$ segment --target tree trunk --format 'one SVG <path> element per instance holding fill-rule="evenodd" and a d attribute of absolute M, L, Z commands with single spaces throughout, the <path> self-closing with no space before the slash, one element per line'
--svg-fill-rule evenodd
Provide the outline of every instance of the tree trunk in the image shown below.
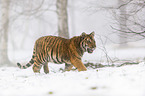
<path fill-rule="evenodd" d="M 126 10 L 126 6 L 122 6 L 121 8 L 120 6 L 120 10 L 119 23 L 120 23 L 119 26 L 121 31 L 126 31 L 126 23 L 127 17 Z M 127 34 L 126 34 L 122 32 L 120 32 L 119 35 L 119 42 L 120 42 L 122 47 L 125 47 L 127 44 Z M 119 0 L 118 0 L 118 4 L 121 5 L 125 4 L 126 2 L 127 1 Z"/>
<path fill-rule="evenodd" d="M 68 21 L 67 8 L 67 0 L 57 0 L 56 7 L 57 5 L 57 9 L 58 21 L 58 35 L 60 36 L 68 39 L 69 38 L 68 25 Z"/>
<path fill-rule="evenodd" d="M 1 0 L 1 6 L 2 4 L 1 8 L 2 12 L 1 10 L 2 17 L 1 22 L 2 20 L 1 25 L 1 29 L 2 27 L 1 31 L 1 35 L 0 50 L 0 66 L 9 65 L 10 65 L 10 62 L 8 58 L 8 36 L 9 22 L 9 6 L 10 0 Z"/>
<path fill-rule="evenodd" d="M 70 8 L 69 7 L 70 11 L 69 12 L 70 12 L 70 20 L 71 20 L 71 35 L 74 36 L 76 35 L 75 20 L 77 19 L 75 18 L 75 1 L 73 0 L 68 1 L 72 4 L 69 6 Z M 71 7 L 70 6 L 71 6 Z"/>

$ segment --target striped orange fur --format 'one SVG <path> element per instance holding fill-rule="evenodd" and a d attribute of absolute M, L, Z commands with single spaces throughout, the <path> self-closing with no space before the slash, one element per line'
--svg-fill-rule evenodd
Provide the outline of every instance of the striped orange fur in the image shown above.
<path fill-rule="evenodd" d="M 32 58 L 27 64 L 22 66 L 20 63 L 17 63 L 18 67 L 22 69 L 25 69 L 33 65 L 33 71 L 37 73 L 37 72 L 39 73 L 42 66 L 43 66 L 44 70 L 45 73 L 49 73 L 48 64 L 48 62 L 51 62 L 59 64 L 65 63 L 65 70 L 69 71 L 74 65 L 78 70 L 79 71 L 85 71 L 87 70 L 83 63 L 82 64 L 81 57 L 83 56 L 84 52 L 92 53 L 96 47 L 96 44 L 94 38 L 94 32 L 93 32 L 89 34 L 83 33 L 79 36 L 76 36 L 70 39 L 60 38 L 62 37 L 50 36 L 46 36 L 42 37 L 37 40 L 36 41 L 34 47 Z"/>

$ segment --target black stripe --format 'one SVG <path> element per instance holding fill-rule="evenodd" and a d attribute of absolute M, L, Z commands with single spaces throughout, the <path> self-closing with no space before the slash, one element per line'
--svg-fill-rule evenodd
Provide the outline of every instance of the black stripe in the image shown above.
<path fill-rule="evenodd" d="M 56 38 L 52 37 L 50 40 L 49 44 L 47 44 L 46 49 L 48 48 L 49 45 L 50 46 L 50 43 L 52 40 L 53 42 L 51 45 L 53 46 L 54 43 L 55 45 Z M 47 49 L 47 54 L 51 48 L 54 48 L 52 47 L 50 48 L 51 47 L 49 47 L 48 51 Z"/>
<path fill-rule="evenodd" d="M 23 69 L 26 69 L 26 66 L 23 66 Z"/>
<path fill-rule="evenodd" d="M 48 43 L 46 47 L 45 48 L 45 49 L 47 53 L 48 56 L 48 51 L 51 49 L 47 50 L 48 46 L 50 46 L 50 43 L 53 39 L 54 41 L 53 37 L 49 37 L 49 39 L 47 41 L 49 44 Z"/>
<path fill-rule="evenodd" d="M 48 42 L 49 42 L 49 41 L 52 37 L 51 36 L 49 37 L 50 36 L 46 37 L 45 41 Z"/>
<path fill-rule="evenodd" d="M 33 54 L 32 56 L 33 60 L 35 57 Z"/>
<path fill-rule="evenodd" d="M 43 56 L 41 51 L 39 54 L 40 61 L 42 62 L 43 61 L 43 57 L 41 56 Z"/>
<path fill-rule="evenodd" d="M 45 56 L 44 60 L 45 62 L 43 63 L 48 62 L 48 60 Z"/>
<path fill-rule="evenodd" d="M 83 46 L 84 42 L 82 42 L 82 46 L 85 50 L 86 52 L 86 48 Z"/>
<path fill-rule="evenodd" d="M 76 58 L 81 60 L 81 58 L 76 56 L 76 55 L 71 54 L 75 57 L 76 57 Z"/>
<path fill-rule="evenodd" d="M 49 40 L 49 37 L 45 37 L 45 40 L 43 41 L 47 41 L 48 38 Z"/>
<path fill-rule="evenodd" d="M 32 65 L 34 62 L 34 60 L 32 58 L 30 62 Z"/>
<path fill-rule="evenodd" d="M 38 65 L 39 61 L 37 60 L 33 61 L 36 62 Z"/>
<path fill-rule="evenodd" d="M 28 63 L 27 62 L 26 66 L 29 67 L 32 65 Z"/>
<path fill-rule="evenodd" d="M 41 53 L 43 61 L 46 62 L 44 57 L 44 53 Z"/>
<path fill-rule="evenodd" d="M 20 69 L 21 68 L 21 64 L 19 63 L 17 63 L 17 65 Z"/>
<path fill-rule="evenodd" d="M 65 54 L 63 53 L 62 53 L 64 49 L 62 48 L 64 45 L 64 43 L 63 40 L 60 46 L 61 50 L 60 52 L 62 52 L 58 54 Z M 65 63 L 63 59 L 63 55 L 59 58 L 61 58 L 61 62 L 64 62 Z"/>
<path fill-rule="evenodd" d="M 66 63 L 62 58 L 61 57 L 61 62 Z"/>
<path fill-rule="evenodd" d="M 48 54 L 46 60 L 47 58 L 47 62 L 51 61 L 50 60 L 50 56 Z M 49 58 L 49 59 L 48 60 L 48 58 Z"/>
<path fill-rule="evenodd" d="M 40 68 L 40 66 L 34 65 L 33 69 L 35 67 Z"/>
<path fill-rule="evenodd" d="M 60 50 L 60 47 L 58 47 L 61 43 L 60 41 L 57 45 L 56 51 L 56 55 L 57 63 L 58 61 L 61 65 L 62 63 L 63 62 L 59 61 L 58 56 L 59 55 L 58 50 Z"/>
<path fill-rule="evenodd" d="M 34 47 L 33 52 L 32 58 L 33 58 L 34 60 L 35 56 L 36 51 Z"/>
<path fill-rule="evenodd" d="M 43 52 L 44 56 L 46 55 L 46 51 L 47 50 L 43 49 L 44 53 Z"/>
<path fill-rule="evenodd" d="M 54 41 L 56 42 L 52 44 L 54 44 L 51 51 L 51 57 L 54 63 L 58 63 L 54 60 L 53 55 L 53 50 L 56 45 L 58 40 L 60 39 L 56 38 L 55 38 L 56 40 Z"/>
<path fill-rule="evenodd" d="M 54 63 L 58 63 L 54 60 L 53 55 L 53 49 L 52 47 L 51 53 L 51 57 Z"/>
<path fill-rule="evenodd" d="M 78 51 L 79 56 L 81 56 L 82 58 L 83 54 L 83 50 L 79 48 L 78 50 L 79 52 Z"/>
<path fill-rule="evenodd" d="M 80 52 L 78 52 L 79 56 L 82 56 Z"/>
<path fill-rule="evenodd" d="M 41 53 L 38 54 L 39 58 L 37 57 L 38 62 L 41 63 L 42 63 L 41 57 Z"/>
<path fill-rule="evenodd" d="M 38 55 L 36 61 L 37 65 L 38 64 L 42 62 L 38 59 Z"/>
<path fill-rule="evenodd" d="M 35 50 L 34 49 L 33 54 L 35 54 Z"/>

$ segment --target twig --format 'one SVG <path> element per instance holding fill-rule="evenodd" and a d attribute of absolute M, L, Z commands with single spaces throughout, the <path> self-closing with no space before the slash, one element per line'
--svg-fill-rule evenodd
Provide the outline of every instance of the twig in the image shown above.
<path fill-rule="evenodd" d="M 107 37 L 104 43 L 102 39 L 102 37 L 100 35 L 96 34 L 94 35 L 99 36 L 99 40 L 100 40 L 102 44 L 102 48 L 97 47 L 104 52 L 109 66 L 110 60 L 112 64 L 112 62 L 113 62 L 111 58 L 109 56 L 106 48 L 105 45 L 107 41 Z"/>

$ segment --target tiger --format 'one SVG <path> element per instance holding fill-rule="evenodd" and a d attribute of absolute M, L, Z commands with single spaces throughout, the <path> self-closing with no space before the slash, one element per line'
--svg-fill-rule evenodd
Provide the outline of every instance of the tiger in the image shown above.
<path fill-rule="evenodd" d="M 96 43 L 94 37 L 95 33 L 93 32 L 89 33 L 91 34 L 87 34 L 84 32 L 79 36 L 75 36 L 70 39 L 66 39 L 61 37 L 55 36 L 45 36 L 41 37 L 35 41 L 32 58 L 31 59 L 26 65 L 22 65 L 19 63 L 17 63 L 17 66 L 22 69 L 25 69 L 33 65 L 33 69 L 34 73 L 40 73 L 40 70 L 43 65 L 44 73 L 49 73 L 48 62 L 52 62 L 58 64 L 65 64 L 65 71 L 69 71 L 71 70 L 73 66 L 79 71 L 86 71 L 87 69 L 84 64 L 83 64 L 81 59 L 84 53 L 85 52 L 92 53 L 96 48 Z"/>

